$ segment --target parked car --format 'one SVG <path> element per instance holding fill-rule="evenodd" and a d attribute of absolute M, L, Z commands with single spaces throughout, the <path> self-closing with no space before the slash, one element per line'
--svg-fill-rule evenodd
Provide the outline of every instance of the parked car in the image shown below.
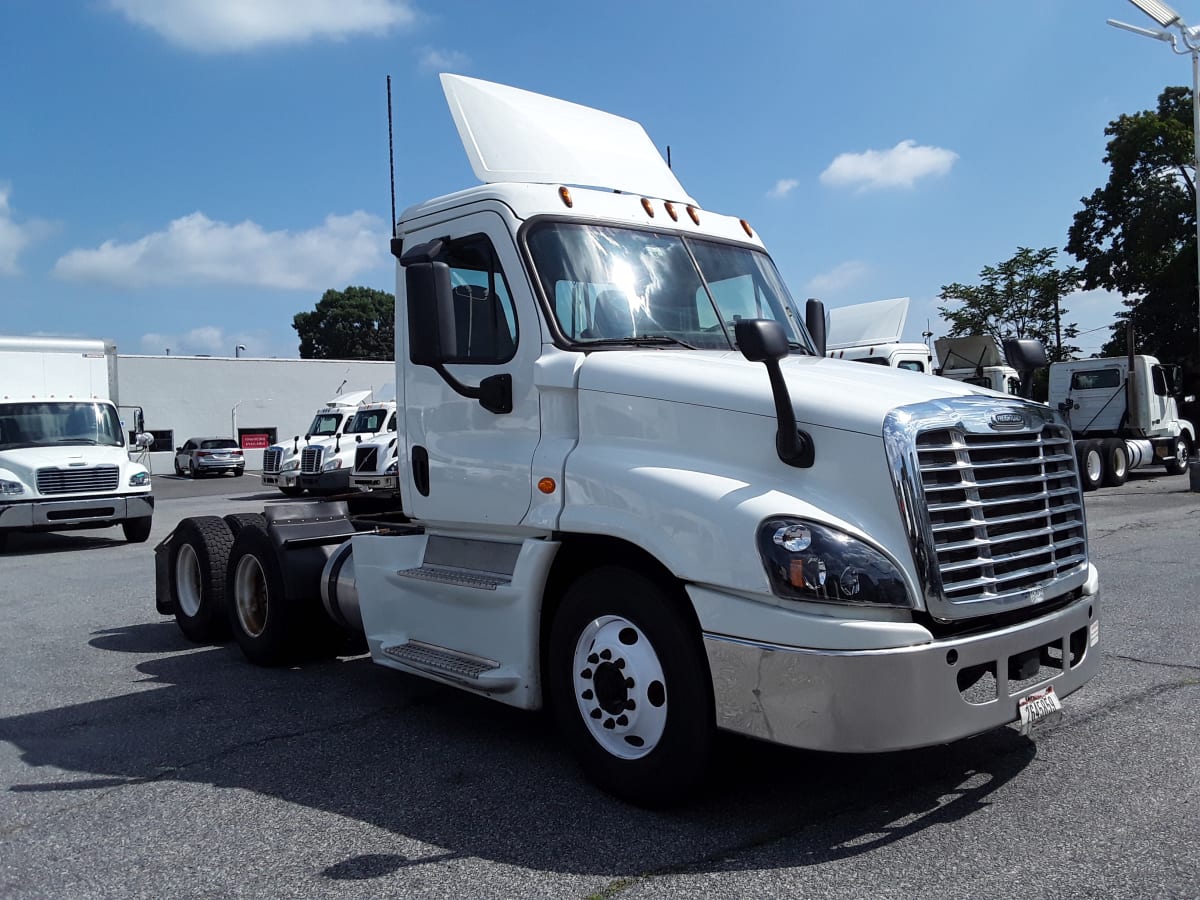
<path fill-rule="evenodd" d="M 213 437 L 197 437 L 188 440 L 176 450 L 174 466 L 177 475 L 189 474 L 192 478 L 209 473 L 222 474 L 230 472 L 239 477 L 244 473 L 245 462 L 243 453 L 235 440 L 229 438 Z"/>

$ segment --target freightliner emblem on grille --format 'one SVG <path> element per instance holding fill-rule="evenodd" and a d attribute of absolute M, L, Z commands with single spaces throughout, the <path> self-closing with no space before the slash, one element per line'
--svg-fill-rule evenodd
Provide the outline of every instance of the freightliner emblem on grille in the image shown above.
<path fill-rule="evenodd" d="M 1005 430 L 1026 427 L 1026 421 L 1022 414 L 1014 412 L 1005 412 L 993 415 L 990 420 L 989 424 L 992 429 L 999 430 Z"/>

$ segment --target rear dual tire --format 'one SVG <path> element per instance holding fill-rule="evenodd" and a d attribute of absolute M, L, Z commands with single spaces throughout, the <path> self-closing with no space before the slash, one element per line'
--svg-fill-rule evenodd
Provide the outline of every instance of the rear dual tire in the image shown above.
<path fill-rule="evenodd" d="M 225 610 L 225 577 L 233 536 L 226 522 L 215 515 L 183 519 L 175 530 L 168 562 L 168 584 L 177 624 L 186 637 L 197 643 L 217 642 L 229 636 Z"/>

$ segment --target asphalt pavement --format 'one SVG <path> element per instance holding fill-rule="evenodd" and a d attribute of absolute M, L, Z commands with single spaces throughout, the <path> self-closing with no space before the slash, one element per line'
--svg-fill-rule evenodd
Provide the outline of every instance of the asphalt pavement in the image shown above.
<path fill-rule="evenodd" d="M 1127 486 L 1087 495 L 1091 556 L 1101 572 L 1101 674 L 1065 702 L 1065 719 L 1028 739 L 1011 727 L 944 747 L 869 757 L 807 753 L 725 736 L 714 772 L 693 804 L 663 813 L 631 808 L 599 792 L 583 778 L 546 719 L 373 665 L 365 656 L 274 670 L 251 667 L 234 647 L 193 645 L 154 606 L 153 547 L 184 516 L 258 510 L 281 497 L 248 473 L 241 478 L 154 478 L 158 506 L 150 542 L 126 545 L 119 529 L 13 537 L 0 571 L 0 897 L 494 897 L 498 898 L 835 897 L 1199 897 L 1200 888 L 1200 494 L 1188 492 L 1188 478 L 1135 475 Z"/>

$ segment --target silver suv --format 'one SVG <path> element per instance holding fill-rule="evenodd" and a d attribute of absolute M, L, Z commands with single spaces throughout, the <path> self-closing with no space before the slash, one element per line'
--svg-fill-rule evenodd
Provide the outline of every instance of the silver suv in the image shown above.
<path fill-rule="evenodd" d="M 177 448 L 174 463 L 176 475 L 188 474 L 194 478 L 207 473 L 221 474 L 231 472 L 236 476 L 240 476 L 244 473 L 245 462 L 243 453 L 236 441 L 230 438 L 212 437 L 189 438 L 182 446 Z"/>

